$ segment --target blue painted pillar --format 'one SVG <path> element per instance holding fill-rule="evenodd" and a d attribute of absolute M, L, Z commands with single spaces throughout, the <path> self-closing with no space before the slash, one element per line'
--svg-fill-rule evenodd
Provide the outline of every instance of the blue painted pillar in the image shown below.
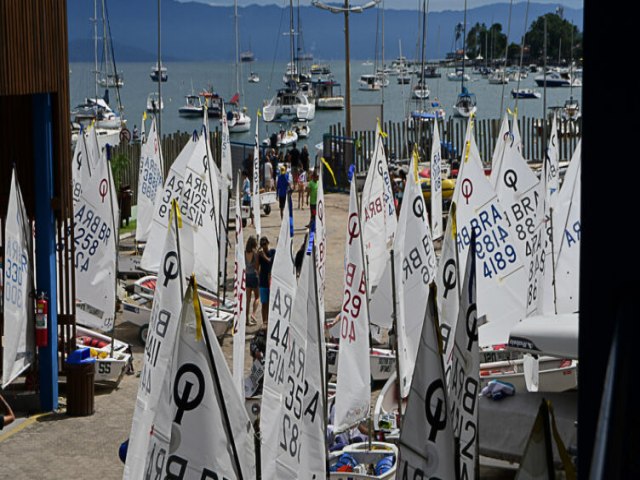
<path fill-rule="evenodd" d="M 51 201 L 55 194 L 54 188 L 52 114 L 51 94 L 38 94 L 33 96 L 32 106 L 33 116 L 35 209 L 36 234 L 35 243 L 37 292 L 45 292 L 48 299 L 48 346 L 39 349 L 40 406 L 42 411 L 51 411 L 58 408 L 58 346 L 56 262 L 56 226 Z"/>

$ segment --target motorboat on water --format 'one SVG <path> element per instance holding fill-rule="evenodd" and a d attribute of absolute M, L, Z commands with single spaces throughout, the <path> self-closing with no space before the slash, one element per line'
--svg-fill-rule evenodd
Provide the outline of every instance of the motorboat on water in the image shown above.
<path fill-rule="evenodd" d="M 298 139 L 302 139 L 308 137 L 310 133 L 310 128 L 308 122 L 304 120 L 301 120 L 293 124 L 291 129 L 297 134 Z"/>
<path fill-rule="evenodd" d="M 215 92 L 211 86 L 207 89 L 200 92 L 199 95 L 204 99 L 203 104 L 207 106 L 209 118 L 210 117 L 220 118 L 222 114 L 223 99 L 219 94 Z"/>
<path fill-rule="evenodd" d="M 457 100 L 454 106 L 454 116 L 459 117 L 467 118 L 473 113 L 477 110 L 477 103 L 475 94 L 469 93 L 467 87 L 462 87 L 462 92 L 458 95 Z"/>
<path fill-rule="evenodd" d="M 315 96 L 316 109 L 344 109 L 344 97 L 341 93 L 340 88 L 340 84 L 332 79 L 327 80 L 320 80 L 312 82 L 312 86 Z"/>
<path fill-rule="evenodd" d="M 276 145 L 279 147 L 285 147 L 290 145 L 297 141 L 299 137 L 297 132 L 292 128 L 286 130 L 282 129 L 276 134 L 277 138 Z M 261 143 L 266 146 L 271 145 L 271 138 L 267 138 Z"/>
<path fill-rule="evenodd" d="M 450 81 L 469 81 L 471 77 L 462 70 L 456 70 L 455 72 L 451 72 L 447 74 L 447 79 Z"/>
<path fill-rule="evenodd" d="M 425 66 L 424 71 L 424 78 L 441 78 L 442 75 L 438 70 L 436 66 Z M 419 76 L 420 76 L 420 72 L 419 71 L 415 73 Z"/>
<path fill-rule="evenodd" d="M 167 68 L 163 65 L 161 63 L 158 69 L 158 63 L 151 67 L 150 77 L 152 81 L 156 82 L 160 81 L 165 83 L 168 79 Z"/>
<path fill-rule="evenodd" d="M 511 90 L 512 97 L 522 99 L 537 99 L 541 97 L 541 94 L 537 91 L 532 89 L 526 88 L 522 88 L 520 89 L 515 89 Z"/>
<path fill-rule="evenodd" d="M 105 129 L 119 129 L 123 127 L 126 122 L 120 115 L 112 110 L 107 101 L 103 98 L 86 98 L 84 103 L 77 106 L 73 109 L 71 113 L 73 120 L 79 123 L 87 122 L 95 120 L 95 127 Z"/>
<path fill-rule="evenodd" d="M 315 104 L 309 101 L 308 97 L 297 88 L 287 88 L 283 89 L 279 89 L 276 94 L 263 108 L 263 118 L 265 122 L 270 122 L 285 117 L 292 117 L 298 120 L 312 120 L 315 116 Z"/>
<path fill-rule="evenodd" d="M 124 76 L 122 72 L 114 73 L 102 74 L 98 79 L 98 85 L 104 88 L 112 88 L 116 87 L 120 88 L 124 86 Z"/>
<path fill-rule="evenodd" d="M 186 103 L 178 110 L 179 115 L 183 117 L 187 117 L 191 118 L 202 117 L 203 113 L 203 106 L 200 96 L 191 94 L 185 96 Z"/>
<path fill-rule="evenodd" d="M 156 113 L 164 109 L 164 104 L 162 98 L 160 98 L 157 92 L 152 92 L 147 96 L 146 106 L 146 110 L 149 112 Z"/>
<path fill-rule="evenodd" d="M 248 82 L 251 83 L 258 83 L 260 82 L 260 78 L 258 74 L 254 72 L 250 72 L 248 79 Z"/>
<path fill-rule="evenodd" d="M 581 112 L 579 102 L 572 97 L 566 100 L 564 105 L 561 111 L 561 118 L 566 121 L 574 121 L 578 120 L 581 116 Z"/>
<path fill-rule="evenodd" d="M 411 77 L 407 70 L 401 71 L 399 75 L 397 77 L 397 83 L 401 85 L 410 84 L 411 82 Z"/>
<path fill-rule="evenodd" d="M 329 65 L 327 64 L 315 64 L 311 65 L 310 70 L 311 75 L 329 75 L 331 74 L 331 70 Z"/>
<path fill-rule="evenodd" d="M 575 77 L 569 72 L 550 71 L 544 74 L 534 77 L 534 80 L 539 87 L 560 87 L 582 87 L 582 82 L 579 78 Z"/>
<path fill-rule="evenodd" d="M 427 84 L 425 82 L 424 86 L 423 84 L 419 82 L 413 87 L 412 92 L 412 96 L 417 99 L 428 99 L 430 95 L 430 91 Z"/>
<path fill-rule="evenodd" d="M 508 84 L 509 80 L 509 76 L 507 74 L 504 70 L 499 69 L 492 73 L 488 78 L 488 83 L 490 84 L 497 85 L 501 85 Z"/>
<path fill-rule="evenodd" d="M 379 91 L 382 87 L 382 83 L 376 75 L 372 74 L 364 74 L 360 76 L 358 82 L 358 86 L 359 90 L 368 91 Z"/>
<path fill-rule="evenodd" d="M 249 131 L 251 126 L 251 117 L 245 112 L 247 111 L 246 106 L 242 109 L 235 107 L 229 110 L 228 110 L 226 114 L 228 123 L 229 133 L 240 133 Z"/>

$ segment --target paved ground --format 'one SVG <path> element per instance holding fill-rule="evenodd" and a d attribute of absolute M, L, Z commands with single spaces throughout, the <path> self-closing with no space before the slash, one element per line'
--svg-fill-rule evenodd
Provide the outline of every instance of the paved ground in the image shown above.
<path fill-rule="evenodd" d="M 117 322 L 116 337 L 133 345 L 135 374 L 124 377 L 118 388 L 114 390 L 100 390 L 96 392 L 94 416 L 76 418 L 65 415 L 65 396 L 60 399 L 61 408 L 56 412 L 42 416 L 27 417 L 23 412 L 11 429 L 0 433 L 0 479 L 53 479 L 96 478 L 107 480 L 121 478 L 123 466 L 118 458 L 119 445 L 129 434 L 139 379 L 137 375 L 142 367 L 143 349 L 137 339 L 137 327 Z M 327 194 L 326 199 L 326 210 L 328 222 L 328 254 L 326 292 L 326 315 L 334 315 L 340 309 L 342 298 L 342 283 L 346 220 L 348 207 L 348 196 L 343 194 Z M 268 216 L 262 216 L 262 234 L 268 236 L 274 249 L 280 221 L 277 209 Z M 296 237 L 294 247 L 298 247 L 302 240 L 309 213 L 308 208 L 302 211 L 294 210 Z M 491 468 L 483 468 L 481 478 L 513 478 L 513 474 L 508 471 Z M 230 337 L 223 341 L 223 349 L 228 360 L 231 361 L 232 343 Z M 233 254 L 233 249 L 229 253 L 229 282 L 232 282 Z M 249 225 L 245 231 L 245 239 L 255 231 Z M 248 330 L 248 337 L 258 329 L 259 325 Z M 246 365 L 248 369 L 250 359 L 247 348 Z"/>

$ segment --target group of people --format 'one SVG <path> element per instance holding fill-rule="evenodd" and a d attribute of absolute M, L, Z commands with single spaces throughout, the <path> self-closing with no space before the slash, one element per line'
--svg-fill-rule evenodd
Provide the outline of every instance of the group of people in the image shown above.
<path fill-rule="evenodd" d="M 267 191 L 275 190 L 278 198 L 281 219 L 283 215 L 286 199 L 293 205 L 292 193 L 297 192 L 297 209 L 304 209 L 305 205 L 310 207 L 310 220 L 308 226 L 313 222 L 316 214 L 318 181 L 318 176 L 316 170 L 310 171 L 308 148 L 306 144 L 300 152 L 294 142 L 292 147 L 286 154 L 274 148 L 267 149 L 266 153 L 260 158 L 260 186 Z M 242 205 L 251 206 L 252 197 L 251 178 L 251 169 L 252 156 L 246 158 L 242 174 Z"/>

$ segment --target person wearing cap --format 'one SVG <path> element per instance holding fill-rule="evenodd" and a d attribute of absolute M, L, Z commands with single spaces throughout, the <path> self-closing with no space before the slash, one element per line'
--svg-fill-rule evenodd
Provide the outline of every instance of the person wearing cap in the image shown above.
<path fill-rule="evenodd" d="M 282 219 L 287 196 L 289 191 L 289 182 L 285 166 L 281 164 L 279 176 L 277 176 L 276 189 L 277 196 L 279 201 L 280 215 Z"/>

